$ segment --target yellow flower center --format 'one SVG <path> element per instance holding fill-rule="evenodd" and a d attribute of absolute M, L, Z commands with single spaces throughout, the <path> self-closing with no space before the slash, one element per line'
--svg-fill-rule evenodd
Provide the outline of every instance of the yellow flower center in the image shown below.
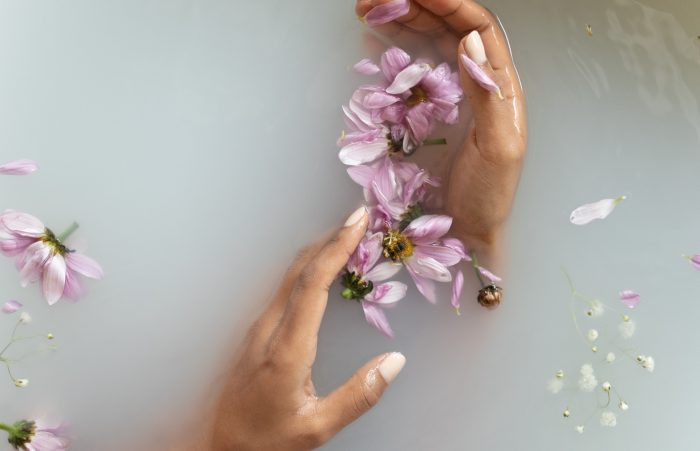
<path fill-rule="evenodd" d="M 413 254 L 413 244 L 407 237 L 397 230 L 389 230 L 386 234 L 383 240 L 383 254 L 386 258 L 390 258 L 392 261 L 396 262 L 409 257 Z"/>
<path fill-rule="evenodd" d="M 411 96 L 406 100 L 406 104 L 410 107 L 415 106 L 420 103 L 428 101 L 428 96 L 425 90 L 419 85 L 417 85 L 411 89 Z"/>

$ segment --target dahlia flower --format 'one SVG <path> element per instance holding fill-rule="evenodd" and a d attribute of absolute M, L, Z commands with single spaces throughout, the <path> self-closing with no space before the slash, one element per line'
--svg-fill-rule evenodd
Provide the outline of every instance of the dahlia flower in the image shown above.
<path fill-rule="evenodd" d="M 0 216 L 0 251 L 7 256 L 15 257 L 21 285 L 26 287 L 30 282 L 41 281 L 43 294 L 48 303 L 53 306 L 60 298 L 77 299 L 84 291 L 78 275 L 99 280 L 104 275 L 100 265 L 92 259 L 66 247 L 62 241 L 77 228 L 76 224 L 59 238 L 37 218 L 29 214 L 6 209 Z"/>
<path fill-rule="evenodd" d="M 0 428 L 9 434 L 8 441 L 15 450 L 30 451 L 62 451 L 68 449 L 67 428 L 65 425 L 59 425 L 55 427 L 51 427 L 42 421 L 38 420 L 21 420 L 11 425 L 0 423 Z"/>

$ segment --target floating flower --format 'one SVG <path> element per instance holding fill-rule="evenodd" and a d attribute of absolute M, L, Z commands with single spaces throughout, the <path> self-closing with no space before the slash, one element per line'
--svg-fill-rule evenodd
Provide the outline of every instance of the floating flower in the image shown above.
<path fill-rule="evenodd" d="M 410 7 L 410 0 L 393 0 L 386 3 L 373 7 L 363 18 L 368 25 L 373 27 L 379 25 L 386 24 L 409 13 Z"/>
<path fill-rule="evenodd" d="M 599 336 L 599 335 L 598 331 L 594 329 L 590 329 L 587 333 L 587 336 L 588 340 L 592 342 L 596 340 Z"/>
<path fill-rule="evenodd" d="M 590 306 L 589 310 L 587 310 L 586 314 L 591 317 L 598 317 L 603 315 L 604 311 L 605 311 L 604 306 L 599 300 L 595 299 L 590 302 Z"/>
<path fill-rule="evenodd" d="M 31 160 L 24 159 L 14 161 L 0 165 L 0 174 L 7 175 L 26 175 L 31 173 L 37 170 L 38 168 L 37 164 Z"/>
<path fill-rule="evenodd" d="M 617 423 L 617 419 L 616 414 L 610 411 L 604 411 L 603 413 L 602 411 L 600 418 L 600 422 L 601 426 L 608 427 L 615 427 Z"/>
<path fill-rule="evenodd" d="M 10 300 L 3 304 L 2 309 L 1 309 L 3 313 L 7 313 L 8 314 L 13 313 L 17 311 L 23 307 L 23 305 L 19 302 L 15 300 Z"/>
<path fill-rule="evenodd" d="M 609 352 L 606 356 L 606 362 L 608 363 L 612 363 L 616 360 L 616 356 L 613 352 Z"/>
<path fill-rule="evenodd" d="M 631 309 L 635 308 L 639 304 L 640 300 L 640 295 L 634 291 L 628 290 L 622 290 L 619 294 L 620 301 L 625 305 Z"/>
<path fill-rule="evenodd" d="M 578 382 L 579 388 L 583 391 L 587 392 L 591 392 L 595 389 L 598 384 L 598 382 L 595 376 L 593 368 L 590 364 L 586 364 L 581 367 L 580 374 L 581 372 L 581 377 Z"/>
<path fill-rule="evenodd" d="M 643 368 L 650 372 L 653 372 L 655 368 L 655 362 L 653 358 L 654 357 L 649 356 L 639 355 L 636 359 L 638 363 Z"/>
<path fill-rule="evenodd" d="M 7 210 L 0 215 L 0 252 L 8 256 L 16 256 L 16 265 L 20 272 L 20 281 L 22 286 L 27 286 L 30 282 L 41 281 L 45 299 L 51 306 L 63 297 L 71 299 L 75 299 L 81 295 L 83 290 L 79 279 L 79 275 L 99 280 L 104 274 L 99 264 L 90 258 L 67 248 L 61 241 L 77 228 L 77 223 L 59 238 L 38 219 L 30 214 Z"/>
<path fill-rule="evenodd" d="M 436 303 L 435 281 L 442 282 L 452 282 L 452 276 L 448 268 L 455 265 L 461 261 L 461 256 L 456 250 L 441 243 L 440 239 L 446 234 L 452 223 L 452 217 L 441 215 L 423 215 L 410 222 L 403 230 L 392 228 L 385 233 L 383 243 L 383 256 L 395 262 L 403 263 L 422 295 L 432 303 Z"/>
<path fill-rule="evenodd" d="M 575 428 L 575 429 L 579 434 L 583 434 L 585 428 L 584 425 L 577 425 Z"/>
<path fill-rule="evenodd" d="M 11 425 L 0 423 L 0 428 L 9 434 L 8 441 L 15 450 L 32 451 L 60 451 L 67 450 L 69 445 L 67 437 L 67 428 L 64 424 L 53 427 L 39 420 L 21 420 Z"/>
<path fill-rule="evenodd" d="M 631 338 L 634 334 L 636 329 L 636 325 L 634 321 L 630 320 L 626 320 L 619 324 L 618 328 L 620 333 L 623 338 L 627 339 Z"/>
<path fill-rule="evenodd" d="M 393 337 L 393 332 L 382 308 L 396 303 L 404 297 L 407 289 L 405 284 L 398 282 L 389 282 L 377 285 L 375 283 L 389 279 L 399 271 L 402 266 L 389 262 L 385 262 L 377 264 L 382 254 L 382 245 L 383 237 L 380 232 L 366 237 L 362 240 L 348 262 L 345 273 L 342 278 L 342 285 L 345 287 L 341 295 L 346 299 L 354 299 L 360 301 L 367 321 L 383 333 L 389 337 Z"/>
<path fill-rule="evenodd" d="M 597 202 L 583 205 L 577 208 L 571 213 L 570 220 L 571 223 L 577 225 L 584 225 L 596 220 L 603 219 L 607 217 L 621 201 L 625 200 L 627 196 L 621 196 L 614 199 L 604 199 Z"/>
<path fill-rule="evenodd" d="M 562 389 L 564 385 L 564 372 L 561 370 L 559 370 L 552 379 L 549 380 L 547 384 L 547 388 L 550 392 L 554 394 L 558 394 Z"/>

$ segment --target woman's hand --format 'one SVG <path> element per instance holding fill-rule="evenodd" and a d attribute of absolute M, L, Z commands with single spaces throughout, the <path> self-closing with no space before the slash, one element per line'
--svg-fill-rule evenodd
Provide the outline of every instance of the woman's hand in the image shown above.
<path fill-rule="evenodd" d="M 478 252 L 488 253 L 497 242 L 512 205 L 526 148 L 527 130 L 524 98 L 518 76 L 511 57 L 508 43 L 494 15 L 476 2 L 469 0 L 411 0 L 410 10 L 406 15 L 375 29 L 393 40 L 409 40 L 417 33 L 429 37 L 446 60 L 453 62 L 462 61 L 457 56 L 467 53 L 498 84 L 505 99 L 501 100 L 498 95 L 485 90 L 470 77 L 461 62 L 459 62 L 462 86 L 475 115 L 464 142 L 459 148 L 451 165 L 446 196 L 446 210 L 454 219 L 452 232 Z M 477 50 L 473 41 L 469 52 L 466 35 L 477 30 L 485 49 L 486 62 L 472 53 Z M 356 14 L 362 17 L 375 6 L 386 3 L 391 0 L 357 0 Z"/>
<path fill-rule="evenodd" d="M 231 372 L 215 412 L 212 431 L 204 449 L 220 451 L 271 450 L 306 450 L 318 447 L 377 403 L 387 386 L 403 368 L 405 357 L 399 353 L 389 353 L 375 357 L 358 370 L 346 383 L 327 396 L 317 397 L 311 377 L 311 370 L 316 357 L 318 331 L 327 303 L 329 288 L 365 233 L 368 223 L 367 210 L 363 207 L 350 216 L 345 224 L 332 239 L 320 247 L 310 248 L 301 253 L 290 269 L 270 305 L 249 331 L 241 356 Z"/>

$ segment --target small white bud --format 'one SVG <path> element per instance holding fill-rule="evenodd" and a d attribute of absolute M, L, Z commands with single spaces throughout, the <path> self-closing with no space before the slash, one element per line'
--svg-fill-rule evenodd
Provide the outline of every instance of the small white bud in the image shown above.
<path fill-rule="evenodd" d="M 23 388 L 27 386 L 29 382 L 28 379 L 15 379 L 14 382 L 15 386 L 21 388 Z"/>
<path fill-rule="evenodd" d="M 616 357 L 614 353 L 613 352 L 609 352 L 606 357 L 606 361 L 609 363 L 611 363 L 615 361 Z"/>
<path fill-rule="evenodd" d="M 584 430 L 584 426 L 582 425 L 577 425 L 575 428 L 575 429 L 579 434 L 583 434 Z"/>
<path fill-rule="evenodd" d="M 587 336 L 588 340 L 592 342 L 596 340 L 599 336 L 599 335 L 598 331 L 594 329 L 590 329 L 587 334 Z"/>
<path fill-rule="evenodd" d="M 607 381 L 603 383 L 602 386 L 601 385 L 603 391 L 608 392 L 611 390 L 611 384 Z"/>
<path fill-rule="evenodd" d="M 627 411 L 629 408 L 628 404 L 621 400 L 620 399 L 619 405 L 620 409 L 624 411 Z"/>
<path fill-rule="evenodd" d="M 32 320 L 31 316 L 27 313 L 26 312 L 22 312 L 19 319 L 20 323 L 27 324 L 31 322 Z"/>

